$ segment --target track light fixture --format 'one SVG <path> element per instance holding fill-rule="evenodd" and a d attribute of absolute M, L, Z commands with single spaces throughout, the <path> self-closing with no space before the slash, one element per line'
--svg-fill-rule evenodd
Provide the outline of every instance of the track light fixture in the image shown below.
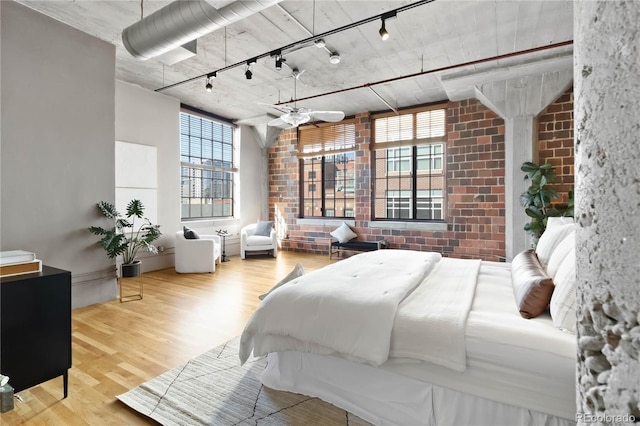
<path fill-rule="evenodd" d="M 330 55 L 329 60 L 331 64 L 339 64 L 341 60 L 341 58 L 338 52 L 332 52 Z"/>
<path fill-rule="evenodd" d="M 275 63 L 275 69 L 279 71 L 283 68 L 282 67 L 283 59 L 281 54 L 277 54 L 276 56 Z"/>
<path fill-rule="evenodd" d="M 211 72 L 213 73 L 208 74 L 206 79 L 207 83 L 206 82 L 205 88 L 207 92 L 212 92 L 213 89 L 212 82 L 213 79 L 216 78 L 216 72 Z"/>
<path fill-rule="evenodd" d="M 379 33 L 382 40 L 385 41 L 389 38 L 389 34 L 385 26 L 385 21 L 383 18 L 381 27 Z"/>
<path fill-rule="evenodd" d="M 256 63 L 256 59 L 255 58 L 247 61 L 247 64 L 245 74 L 246 79 L 248 80 L 252 79 L 252 78 L 253 72 L 252 74 L 251 68 L 252 64 Z"/>
<path fill-rule="evenodd" d="M 389 19 L 396 17 L 397 14 L 396 11 L 392 11 L 384 14 L 381 17 L 382 24 L 380 29 L 379 32 L 380 36 L 383 41 L 386 41 L 389 37 L 390 36 L 386 28 L 386 20 Z"/>

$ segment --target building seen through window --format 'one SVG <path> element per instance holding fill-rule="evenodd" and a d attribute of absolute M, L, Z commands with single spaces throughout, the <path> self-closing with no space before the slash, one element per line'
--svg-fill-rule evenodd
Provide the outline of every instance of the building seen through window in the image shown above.
<path fill-rule="evenodd" d="M 301 185 L 302 200 L 301 205 L 302 217 L 321 217 L 354 218 L 355 207 L 355 120 L 346 120 L 338 124 L 330 124 L 300 129 Z"/>

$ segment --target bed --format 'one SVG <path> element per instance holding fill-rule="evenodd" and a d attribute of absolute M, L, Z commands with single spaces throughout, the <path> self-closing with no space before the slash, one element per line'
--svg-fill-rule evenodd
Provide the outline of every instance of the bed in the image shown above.
<path fill-rule="evenodd" d="M 241 338 L 240 358 L 243 363 L 251 356 L 268 356 L 268 365 L 261 378 L 266 387 L 315 396 L 349 411 L 374 424 L 425 425 L 573 425 L 575 417 L 576 338 L 575 333 L 575 251 L 573 224 L 551 225 L 535 249 L 524 252 L 509 263 L 443 258 L 439 254 L 399 250 L 385 250 L 359 254 L 285 283 L 268 294 L 247 324 Z"/>

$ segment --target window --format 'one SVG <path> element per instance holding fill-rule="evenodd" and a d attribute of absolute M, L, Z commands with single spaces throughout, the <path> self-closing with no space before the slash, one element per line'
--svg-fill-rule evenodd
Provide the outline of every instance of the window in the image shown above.
<path fill-rule="evenodd" d="M 443 144 L 431 144 L 429 145 L 418 146 L 417 151 L 417 170 L 419 171 L 434 172 L 442 170 L 443 158 Z"/>
<path fill-rule="evenodd" d="M 374 182 L 373 219 L 394 220 L 444 220 L 444 191 L 446 187 L 444 166 L 446 137 L 445 109 L 417 109 L 403 112 L 399 114 L 382 114 L 373 116 L 374 138 L 372 145 L 375 177 Z"/>
<path fill-rule="evenodd" d="M 180 112 L 181 192 L 181 215 L 182 219 L 229 217 L 233 215 L 233 188 L 234 176 L 233 141 L 233 126 L 184 112 Z"/>
<path fill-rule="evenodd" d="M 403 173 L 401 172 L 408 173 L 411 171 L 410 165 L 411 163 L 411 148 L 392 148 L 387 150 L 386 156 L 387 160 L 387 172 L 390 173 L 396 172 Z"/>
<path fill-rule="evenodd" d="M 355 120 L 346 120 L 338 124 L 330 124 L 315 126 L 301 127 L 299 131 L 299 155 L 301 164 L 302 188 L 301 217 L 339 217 L 352 218 L 355 210 Z"/>
<path fill-rule="evenodd" d="M 423 220 L 443 220 L 443 215 L 442 209 L 443 207 L 443 190 L 418 190 L 417 193 L 416 218 Z"/>

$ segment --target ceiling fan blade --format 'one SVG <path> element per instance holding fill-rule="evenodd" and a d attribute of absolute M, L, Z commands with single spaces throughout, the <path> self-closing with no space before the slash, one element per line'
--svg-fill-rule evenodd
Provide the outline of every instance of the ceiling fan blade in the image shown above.
<path fill-rule="evenodd" d="M 258 102 L 259 105 L 261 105 L 269 107 L 279 111 L 283 113 L 289 113 L 293 111 L 293 108 L 287 105 L 277 105 Z"/>
<path fill-rule="evenodd" d="M 276 118 L 268 122 L 267 125 L 272 127 L 276 127 L 281 129 L 285 129 L 293 127 L 295 127 L 288 123 L 287 123 L 280 118 Z"/>
<path fill-rule="evenodd" d="M 345 116 L 344 112 L 340 111 L 314 111 L 310 113 L 312 118 L 323 121 L 330 122 L 337 122 L 343 120 Z"/>

